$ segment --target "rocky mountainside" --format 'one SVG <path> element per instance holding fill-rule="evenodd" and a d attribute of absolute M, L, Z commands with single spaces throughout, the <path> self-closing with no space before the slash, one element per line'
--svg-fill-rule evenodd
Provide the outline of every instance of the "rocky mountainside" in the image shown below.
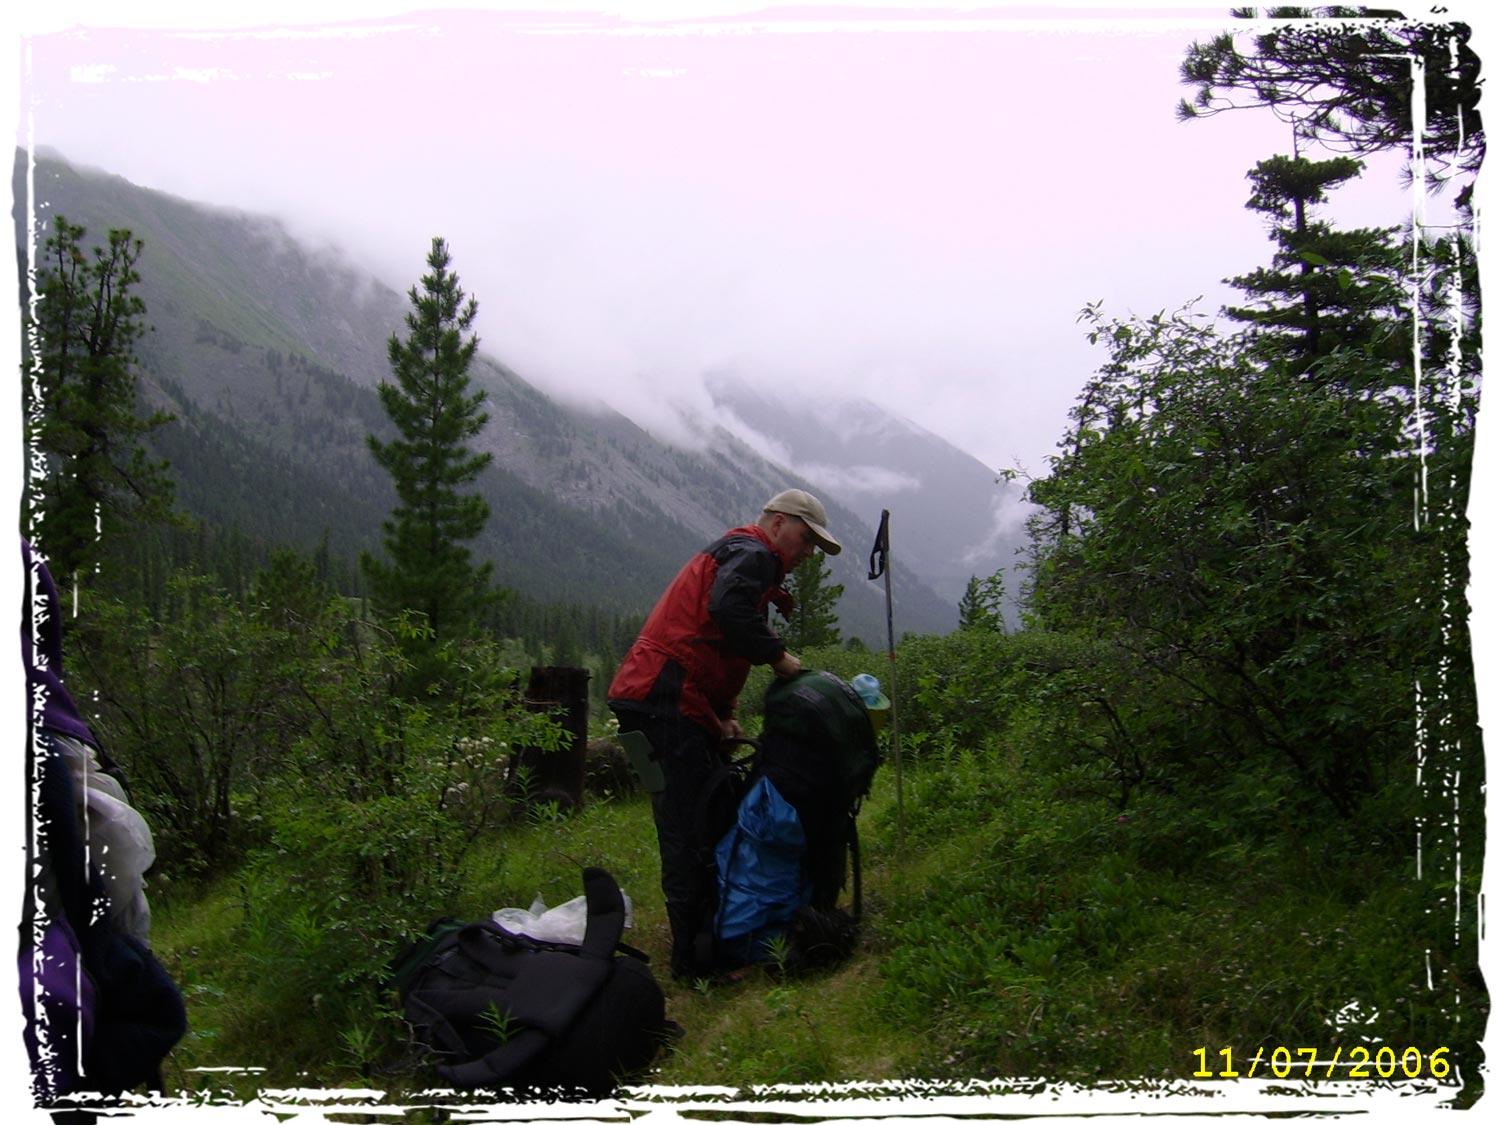
<path fill-rule="evenodd" d="M 985 578 L 1004 568 L 1009 590 L 1016 588 L 1018 555 L 1026 544 L 1025 521 L 1029 508 L 1022 498 L 1022 484 L 1001 479 L 998 473 L 935 435 L 864 400 L 821 401 L 800 396 L 797 410 L 721 373 L 709 380 L 710 392 L 725 414 L 725 424 L 762 452 L 774 450 L 793 471 L 818 481 L 827 494 L 856 510 L 891 510 L 892 556 L 912 568 L 945 599 L 957 605 L 971 577 Z"/>
<path fill-rule="evenodd" d="M 932 436 L 865 403 L 845 404 L 840 441 L 810 449 L 816 433 L 796 434 L 784 459 L 769 457 L 761 437 L 774 404 L 750 391 L 718 385 L 725 418 L 704 421 L 704 444 L 693 450 L 670 445 L 611 409 L 586 410 L 550 399 L 485 347 L 470 374 L 488 392 L 490 421 L 478 444 L 496 458 L 480 483 L 493 515 L 474 552 L 494 561 L 500 582 L 539 598 L 642 613 L 685 557 L 728 526 L 751 519 L 765 498 L 786 485 L 805 486 L 829 500 L 830 521 L 849 548 L 832 561 L 834 579 L 847 587 L 840 610 L 843 632 L 878 647 L 885 637 L 883 586 L 865 580 L 866 557 L 883 506 L 893 510 L 897 630 L 942 633 L 957 625 L 957 598 L 970 573 L 988 574 L 1005 551 L 991 530 L 1006 525 L 1015 506 L 982 465 Z M 308 549 L 322 539 L 347 558 L 379 546 L 380 528 L 393 503 L 393 490 L 365 449 L 365 434 L 388 432 L 373 388 L 387 376 L 386 341 L 402 329 L 407 297 L 358 270 L 334 250 L 301 245 L 274 219 L 181 200 L 47 154 L 36 155 L 34 216 L 62 215 L 101 239 L 110 228 L 127 228 L 144 241 L 139 289 L 152 330 L 139 347 L 148 396 L 178 416 L 157 442 L 174 466 L 180 506 L 200 519 Z M 14 183 L 18 247 L 25 253 L 28 221 L 25 154 L 18 152 Z M 872 463 L 902 477 L 893 500 L 855 486 Z"/>

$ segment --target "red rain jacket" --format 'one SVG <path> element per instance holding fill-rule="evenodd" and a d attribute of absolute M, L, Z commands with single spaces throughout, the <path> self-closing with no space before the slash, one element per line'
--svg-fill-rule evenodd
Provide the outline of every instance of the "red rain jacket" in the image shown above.
<path fill-rule="evenodd" d="M 657 603 L 610 685 L 608 696 L 611 708 L 638 710 L 657 715 L 678 713 L 721 737 L 723 721 L 731 718 L 751 665 L 773 663 L 787 648 L 767 622 L 767 605 L 787 574 L 787 561 L 758 526 L 733 529 L 697 554 L 682 568 Z"/>

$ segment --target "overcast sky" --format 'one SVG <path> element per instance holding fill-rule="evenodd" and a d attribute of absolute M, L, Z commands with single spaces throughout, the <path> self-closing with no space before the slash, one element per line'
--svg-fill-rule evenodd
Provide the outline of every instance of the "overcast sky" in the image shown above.
<path fill-rule="evenodd" d="M 402 291 L 419 277 L 432 235 L 448 238 L 464 286 L 479 299 L 482 345 L 548 392 L 603 399 L 667 436 L 681 435 L 678 417 L 703 406 L 702 375 L 726 372 L 778 393 L 795 410 L 816 393 L 859 393 L 939 434 L 992 467 L 1044 472 L 1080 387 L 1104 356 L 1085 343 L 1077 312 L 1098 299 L 1110 315 L 1149 314 L 1197 299 L 1211 312 L 1232 295 L 1220 281 L 1265 263 L 1271 250 L 1261 218 L 1245 209 L 1248 169 L 1291 146 L 1290 130 L 1262 109 L 1179 123 L 1177 69 L 1187 45 L 1236 24 L 1222 8 L 999 6 L 952 10 L 918 0 L 862 0 L 802 9 L 754 0 L 679 0 L 587 6 L 588 0 L 502 0 L 465 4 L 331 0 L 237 0 L 213 5 L 59 0 L 17 13 L 17 140 L 191 199 L 275 215 L 311 241 L 333 245 Z M 1401 223 L 1418 203 L 1388 160 L 1336 194 L 1329 214 L 1343 223 Z M 1461 2 L 1443 18 L 1470 20 L 1483 61 L 1489 25 Z"/>
<path fill-rule="evenodd" d="M 1289 130 L 1263 111 L 1179 124 L 1177 67 L 1188 44 L 1228 26 L 1224 7 L 1064 14 L 1044 7 L 957 12 L 870 3 L 808 11 L 725 3 L 626 6 L 626 17 L 587 14 L 581 0 L 411 13 L 412 5 L 280 4 L 117 8 L 63 0 L 24 39 L 19 139 L 182 197 L 277 215 L 302 235 L 338 246 L 402 291 L 420 275 L 431 236 L 448 238 L 464 286 L 480 300 L 483 346 L 549 392 L 598 396 L 671 437 L 677 413 L 701 406 L 700 376 L 723 371 L 784 394 L 791 409 L 810 391 L 860 393 L 930 429 L 992 466 L 1043 471 L 1078 391 L 1098 360 L 1075 320 L 1084 303 L 1103 299 L 1108 313 L 1150 313 L 1200 297 L 1211 311 L 1227 297 L 1219 279 L 1262 265 L 1270 250 L 1260 218 L 1244 209 L 1250 166 L 1291 146 Z M 1412 207 L 1390 165 L 1342 194 L 1343 211 L 1363 222 L 1399 223 Z"/>
<path fill-rule="evenodd" d="M 792 411 L 818 393 L 860 393 L 930 429 L 993 467 L 1044 472 L 1080 387 L 1101 360 L 1075 320 L 1084 303 L 1102 300 L 1108 315 L 1151 314 L 1198 298 L 1212 312 L 1232 295 L 1219 281 L 1266 263 L 1271 249 L 1261 219 L 1244 208 L 1251 166 L 1291 147 L 1290 131 L 1262 109 L 1180 124 L 1177 70 L 1187 45 L 1229 27 L 1228 6 L 1135 7 L 1099 0 L 1088 11 L 1043 3 L 950 10 L 923 0 L 856 0 L 798 9 L 776 0 L 660 0 L 587 6 L 588 0 L 498 0 L 439 5 L 416 0 L 230 0 L 221 4 L 55 0 L 13 12 L 17 139 L 186 198 L 275 215 L 308 239 L 333 245 L 402 291 L 419 277 L 431 236 L 447 237 L 465 287 L 479 299 L 482 346 L 551 393 L 601 397 L 666 436 L 680 435 L 679 415 L 702 407 L 701 375 L 724 371 L 781 394 Z M 1329 215 L 1342 223 L 1400 223 L 1418 204 L 1387 161 L 1336 194 Z M 1472 544 L 1475 575 L 1494 573 L 1485 505 L 1491 456 L 1481 440 Z M 1491 66 L 1492 20 L 1461 0 L 1441 18 L 1470 21 L 1480 59 Z M 1476 618 L 1488 586 L 1475 583 Z"/>

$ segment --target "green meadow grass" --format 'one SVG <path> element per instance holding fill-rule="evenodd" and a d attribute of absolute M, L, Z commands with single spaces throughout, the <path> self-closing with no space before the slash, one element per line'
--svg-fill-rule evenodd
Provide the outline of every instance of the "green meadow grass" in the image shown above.
<path fill-rule="evenodd" d="M 650 1085 L 728 1087 L 1024 1077 L 1072 1083 L 1196 1079 L 1222 1068 L 1225 1048 L 1238 1060 L 1315 1048 L 1321 1059 L 1361 1043 L 1444 1056 L 1454 1104 L 1470 1104 L 1481 1090 L 1476 1063 L 1488 1002 L 1476 968 L 1461 970 L 1469 991 L 1452 997 L 1426 986 L 1448 920 L 1436 917 L 1399 834 L 1330 819 L 1289 833 L 1227 824 L 1190 800 L 1144 796 L 1123 816 L 1111 801 L 1081 795 L 1056 776 L 1028 769 L 1025 756 L 996 743 L 907 759 L 898 802 L 896 770 L 883 767 L 861 813 L 864 917 L 857 954 L 834 970 L 790 978 L 762 968 L 736 984 L 678 983 L 665 971 L 669 949 L 649 803 L 641 793 L 590 802 L 575 816 L 533 811 L 496 829 L 469 855 L 459 896 L 441 912 L 473 918 L 541 896 L 550 907 L 581 893 L 580 868 L 594 863 L 613 872 L 633 904 L 633 924 L 624 939 L 651 956 L 682 1037 L 644 1080 Z M 177 1090 L 251 1097 L 257 1088 L 310 1086 L 408 1091 L 430 1083 L 390 999 L 370 981 L 309 983 L 271 928 L 255 920 L 277 896 L 241 873 L 203 888 L 156 891 L 155 944 L 186 993 L 192 1030 L 170 1060 L 168 1083 Z M 416 915 L 396 921 L 415 937 L 431 917 Z"/>

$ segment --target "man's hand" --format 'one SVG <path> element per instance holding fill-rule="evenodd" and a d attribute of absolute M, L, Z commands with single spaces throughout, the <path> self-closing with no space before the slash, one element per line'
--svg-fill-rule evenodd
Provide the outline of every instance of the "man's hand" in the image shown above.
<path fill-rule="evenodd" d="M 727 740 L 730 739 L 740 739 L 744 738 L 744 732 L 742 726 L 733 718 L 729 719 L 721 720 L 722 737 Z"/>
<path fill-rule="evenodd" d="M 798 674 L 802 669 L 802 665 L 799 659 L 788 651 L 784 651 L 780 657 L 769 665 L 776 677 L 783 678 L 789 678 Z"/>

